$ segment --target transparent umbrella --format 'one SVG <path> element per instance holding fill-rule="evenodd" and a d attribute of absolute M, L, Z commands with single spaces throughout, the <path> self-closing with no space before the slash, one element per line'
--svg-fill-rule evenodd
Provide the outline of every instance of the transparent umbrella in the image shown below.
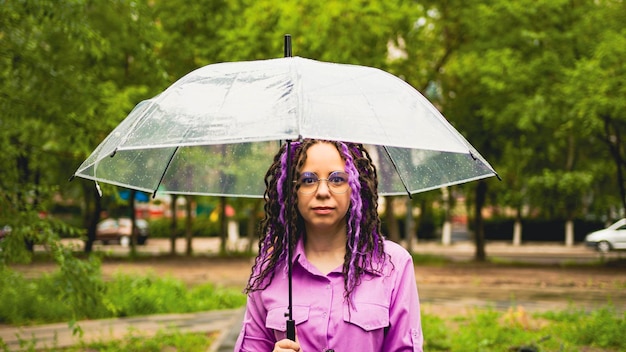
<path fill-rule="evenodd" d="M 323 62 L 297 57 L 286 57 L 277 59 L 212 64 L 198 69 L 183 77 L 156 97 L 139 103 L 123 122 L 115 128 L 75 172 L 74 176 L 148 192 L 224 196 L 262 197 L 264 190 L 264 174 L 281 142 L 305 138 L 339 140 L 366 144 L 379 170 L 380 195 L 410 194 L 496 175 L 494 169 L 438 111 L 426 98 L 404 81 L 384 71 L 370 67 Z"/>
<path fill-rule="evenodd" d="M 286 36 L 286 58 L 253 61 L 218 63 L 200 68 L 184 76 L 156 97 L 139 103 L 124 121 L 116 127 L 75 172 L 74 176 L 147 192 L 219 196 L 262 197 L 265 190 L 264 179 L 265 173 L 281 143 L 308 138 L 346 141 L 366 144 L 377 168 L 379 177 L 379 195 L 411 194 L 497 175 L 494 169 L 450 124 L 428 100 L 406 82 L 384 71 L 370 67 L 323 62 L 291 56 L 289 41 Z M 292 318 L 291 266 L 292 252 L 288 252 L 289 277 L 287 336 L 293 340 L 295 336 L 295 324 Z"/>

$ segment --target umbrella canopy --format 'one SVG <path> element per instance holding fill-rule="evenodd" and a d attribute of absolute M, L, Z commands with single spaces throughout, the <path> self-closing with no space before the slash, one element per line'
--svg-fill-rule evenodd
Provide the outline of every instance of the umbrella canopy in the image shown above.
<path fill-rule="evenodd" d="M 124 121 L 116 127 L 75 172 L 75 176 L 148 192 L 224 196 L 262 197 L 265 189 L 264 174 L 282 141 L 309 138 L 336 140 L 366 144 L 379 171 L 379 194 L 384 195 L 409 194 L 497 175 L 494 169 L 450 124 L 426 98 L 404 81 L 382 70 L 363 66 L 323 62 L 297 57 L 212 64 L 189 73 L 156 97 L 139 103 Z"/>

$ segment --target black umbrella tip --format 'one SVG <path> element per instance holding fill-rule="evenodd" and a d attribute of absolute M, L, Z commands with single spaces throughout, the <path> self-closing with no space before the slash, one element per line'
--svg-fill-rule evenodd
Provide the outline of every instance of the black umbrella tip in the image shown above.
<path fill-rule="evenodd" d="M 285 34 L 284 37 L 284 57 L 292 57 L 292 46 L 291 35 L 289 34 Z"/>

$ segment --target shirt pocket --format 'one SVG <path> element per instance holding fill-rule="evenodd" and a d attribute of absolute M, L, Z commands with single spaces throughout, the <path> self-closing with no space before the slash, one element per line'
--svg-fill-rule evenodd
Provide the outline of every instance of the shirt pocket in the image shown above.
<path fill-rule="evenodd" d="M 348 304 L 344 304 L 343 318 L 345 322 L 355 325 L 366 331 L 372 331 L 385 328 L 389 326 L 389 308 L 381 305 L 369 303 L 355 302 L 356 308 L 358 309 L 350 309 Z"/>
<path fill-rule="evenodd" d="M 269 310 L 267 314 L 266 321 L 266 328 L 284 332 L 286 331 L 286 326 L 287 316 L 285 315 L 288 311 L 287 306 L 281 306 Z M 296 325 L 306 322 L 309 318 L 309 314 L 310 308 L 307 306 L 293 306 L 292 315 Z"/>

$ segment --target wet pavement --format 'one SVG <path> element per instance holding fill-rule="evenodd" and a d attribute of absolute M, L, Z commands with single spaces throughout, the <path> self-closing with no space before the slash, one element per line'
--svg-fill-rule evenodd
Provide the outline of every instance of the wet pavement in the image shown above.
<path fill-rule="evenodd" d="M 82 336 L 74 333 L 73 328 L 66 323 L 62 323 L 23 327 L 0 327 L 0 338 L 6 344 L 9 351 L 17 351 L 32 347 L 36 349 L 48 348 L 53 350 L 71 346 L 81 343 L 98 342 L 122 339 L 126 336 L 152 336 L 161 331 L 169 330 L 188 333 L 197 332 L 217 332 L 216 341 L 209 351 L 214 352 L 223 351 L 223 347 L 233 343 L 227 341 L 232 331 L 237 331 L 243 314 L 243 309 L 235 309 L 184 314 L 170 314 L 111 319 L 80 321 L 76 324 L 82 331 Z M 234 350 L 231 346 L 229 351 Z"/>

